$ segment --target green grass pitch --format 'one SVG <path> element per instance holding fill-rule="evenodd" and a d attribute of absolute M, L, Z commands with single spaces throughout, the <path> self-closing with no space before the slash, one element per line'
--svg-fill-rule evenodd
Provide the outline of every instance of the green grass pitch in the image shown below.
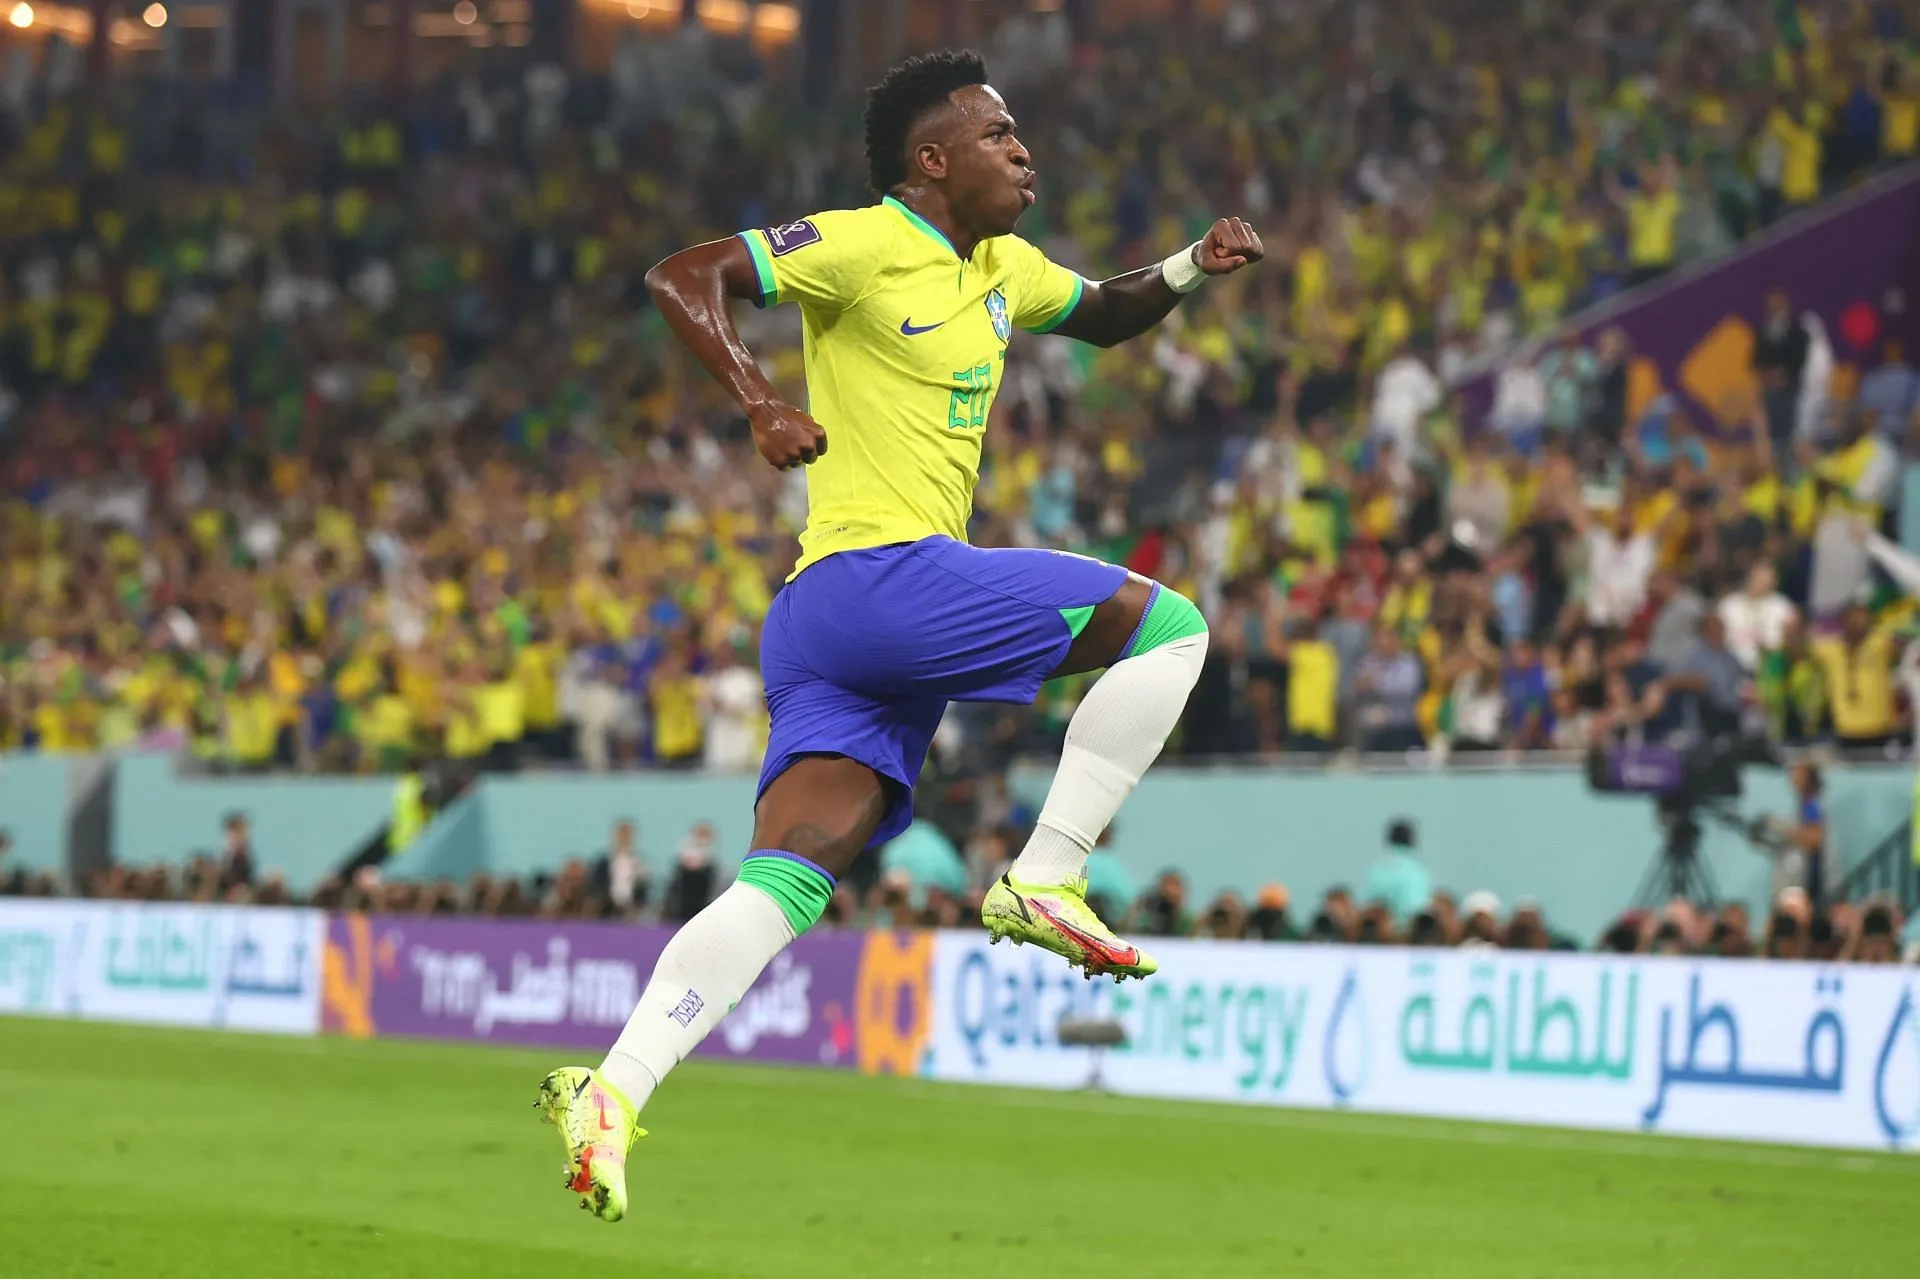
<path fill-rule="evenodd" d="M 1535 1279 L 1671 1275 L 1697 1279 L 1908 1272 L 1920 1193 L 1920 1159 L 940 1085 L 821 1072 L 695 1065 L 678 1072 L 647 1113 L 655 1135 L 634 1151 L 634 1215 L 613 1227 L 590 1218 L 562 1188 L 560 1144 L 532 1110 L 536 1082 L 559 1055 L 401 1041 L 304 1040 L 0 1019 L 0 1273 L 10 1277 L 346 1276 L 350 1279 L 603 1275 L 613 1279 L 885 1279 L 892 1276 L 1019 1276 L 1023 1279 L 1220 1279 L 1256 1276 Z"/>

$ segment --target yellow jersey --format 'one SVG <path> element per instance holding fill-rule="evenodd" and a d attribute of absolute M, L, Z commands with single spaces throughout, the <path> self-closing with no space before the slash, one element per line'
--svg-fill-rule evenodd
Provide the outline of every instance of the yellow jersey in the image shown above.
<path fill-rule="evenodd" d="M 700 752 L 703 742 L 703 726 L 699 709 L 699 681 L 692 677 L 656 677 L 652 684 L 650 698 L 653 715 L 653 743 L 656 756 L 664 760 L 687 760 Z"/>
<path fill-rule="evenodd" d="M 1288 727 L 1295 735 L 1312 735 L 1332 741 L 1336 734 L 1339 657 L 1331 644 L 1318 640 L 1301 640 L 1289 647 Z"/>
<path fill-rule="evenodd" d="M 1679 197 L 1671 188 L 1657 191 L 1635 193 L 1627 199 L 1628 237 L 1628 257 L 1631 265 L 1640 269 L 1670 266 L 1675 259 L 1675 229 L 1681 206 Z"/>
<path fill-rule="evenodd" d="M 1885 628 L 1875 628 L 1856 649 L 1848 646 L 1842 638 L 1833 635 L 1813 641 L 1811 654 L 1825 672 L 1834 730 L 1843 739 L 1875 739 L 1891 733 L 1898 727 L 1893 666 L 1895 658 L 1892 636 Z"/>
<path fill-rule="evenodd" d="M 943 233 L 891 196 L 876 206 L 822 213 L 782 226 L 739 233 L 753 258 L 763 305 L 797 302 L 801 309 L 809 413 L 827 433 L 828 451 L 807 469 L 809 512 L 795 574 L 831 554 L 943 535 L 964 541 L 982 452 L 984 431 L 1013 327 L 1047 333 L 1068 318 L 1084 293 L 1084 280 L 1015 235 L 985 239 L 962 261 Z"/>

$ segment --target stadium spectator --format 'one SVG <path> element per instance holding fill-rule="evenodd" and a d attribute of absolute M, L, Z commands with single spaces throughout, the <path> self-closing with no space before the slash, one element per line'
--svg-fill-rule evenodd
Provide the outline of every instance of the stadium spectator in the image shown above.
<path fill-rule="evenodd" d="M 1698 641 L 1678 667 L 1660 683 L 1662 696 L 1678 703 L 1682 722 L 1696 740 L 1721 737 L 1739 730 L 1743 708 L 1754 698 L 1753 682 L 1748 671 L 1727 647 L 1724 622 L 1716 614 L 1707 614 L 1699 622 Z"/>
<path fill-rule="evenodd" d="M 1910 434 L 1916 412 L 1920 410 L 1920 371 L 1907 361 L 1904 349 L 1899 341 L 1889 340 L 1884 344 L 1882 363 L 1862 376 L 1854 401 L 1861 411 L 1872 415 L 1876 427 L 1882 438 L 1899 447 Z"/>
<path fill-rule="evenodd" d="M 1540 950 L 1557 949 L 1556 939 L 1548 929 L 1538 903 L 1531 899 L 1523 898 L 1517 902 L 1506 923 L 1505 931 L 1500 943 L 1502 949 L 1517 950 Z"/>
<path fill-rule="evenodd" d="M 1392 442 L 1402 458 L 1419 457 L 1423 450 L 1419 434 L 1420 425 L 1443 401 L 1443 387 L 1425 361 L 1411 347 L 1405 345 L 1382 367 L 1376 378 L 1369 428 L 1375 435 Z"/>
<path fill-rule="evenodd" d="M 737 642 L 728 641 L 714 645 L 706 674 L 701 677 L 700 705 L 703 722 L 704 763 L 707 768 L 724 771 L 741 771 L 757 767 L 762 748 L 761 724 L 765 717 L 762 684 L 757 671 L 741 662 Z"/>
<path fill-rule="evenodd" d="M 1883 964 L 1898 963 L 1901 959 L 1899 941 L 1901 922 L 1897 908 L 1888 902 L 1873 902 L 1862 911 L 1850 958 L 1855 962 Z"/>
<path fill-rule="evenodd" d="M 640 850 L 637 825 L 630 819 L 621 819 L 613 826 L 609 847 L 594 864 L 593 875 L 594 889 L 604 900 L 612 917 L 633 918 L 648 906 L 651 888 L 651 872 Z"/>
<path fill-rule="evenodd" d="M 1684 663 L 1697 643 L 1701 624 L 1708 611 L 1708 605 L 1691 583 L 1673 571 L 1656 571 L 1650 581 L 1647 600 L 1636 620 L 1636 627 L 1645 623 L 1647 659 L 1662 670 L 1673 671 Z"/>
<path fill-rule="evenodd" d="M 1360 661 L 1355 682 L 1362 749 L 1371 752 L 1403 752 L 1423 746 L 1426 739 L 1417 721 L 1416 707 L 1426 682 L 1418 660 L 1404 649 L 1397 629 L 1382 622 L 1375 626 L 1370 650 Z"/>
<path fill-rule="evenodd" d="M 246 814 L 237 812 L 228 815 L 223 821 L 223 844 L 218 873 L 217 892 L 223 896 L 236 888 L 251 888 L 255 882 L 256 864 L 251 838 L 250 820 Z"/>
<path fill-rule="evenodd" d="M 604 917 L 607 904 L 595 891 L 590 870 L 584 861 L 578 858 L 568 858 L 562 863 L 558 873 L 551 879 L 541 897 L 538 914 L 545 917 L 586 919 Z M 422 890 L 430 892 L 428 886 L 389 885 L 389 892 L 396 888 L 415 894 L 410 900 L 405 899 L 402 908 L 417 908 Z"/>
<path fill-rule="evenodd" d="M 1403 817 L 1390 823 L 1386 833 L 1386 850 L 1368 866 L 1361 895 L 1366 902 L 1383 902 L 1398 920 L 1405 922 L 1427 906 L 1432 896 L 1430 874 L 1417 855 L 1417 833 L 1414 823 Z"/>
<path fill-rule="evenodd" d="M 1135 904 L 1130 927 L 1146 935 L 1167 937 L 1190 935 L 1194 920 L 1186 909 L 1187 891 L 1185 879 L 1178 871 L 1169 870 L 1162 873 L 1154 887 Z"/>
<path fill-rule="evenodd" d="M 1359 914 L 1349 890 L 1342 886 L 1335 886 L 1326 891 L 1308 929 L 1307 940 L 1322 943 L 1341 943 L 1355 940 L 1358 932 Z"/>
<path fill-rule="evenodd" d="M 1289 916 L 1290 895 L 1285 886 L 1277 883 L 1270 883 L 1260 889 L 1255 901 L 1255 907 L 1247 916 L 1245 934 L 1249 940 L 1273 941 L 1299 941 L 1301 935 Z"/>
<path fill-rule="evenodd" d="M 1797 621 L 1798 614 L 1792 603 L 1777 590 L 1777 577 L 1772 565 L 1763 561 L 1756 563 L 1749 569 L 1742 589 L 1725 595 L 1716 607 L 1726 633 L 1727 647 L 1749 672 L 1758 672 L 1765 657 L 1783 650 L 1789 628 Z"/>
<path fill-rule="evenodd" d="M 1570 503 L 1564 511 L 1577 531 L 1585 537 L 1588 575 L 1586 617 L 1590 626 L 1607 629 L 1628 627 L 1643 607 L 1658 554 L 1659 528 L 1645 529 L 1637 523 L 1635 510 L 1624 497 L 1605 521 L 1593 518 L 1580 503 Z"/>
<path fill-rule="evenodd" d="M 925 820 L 915 820 L 905 831 L 888 842 L 881 851 L 880 868 L 883 877 L 895 876 L 907 883 L 923 898 L 926 892 L 936 890 L 957 898 L 968 889 L 968 874 L 960 853 L 951 840 L 935 825 Z"/>
<path fill-rule="evenodd" d="M 1677 227 L 1682 211 L 1677 159 L 1669 154 L 1662 157 L 1656 165 L 1643 165 L 1635 172 L 1636 188 L 1630 192 L 1622 188 L 1610 172 L 1606 179 L 1608 197 L 1623 210 L 1627 223 L 1627 282 L 1631 286 L 1647 283 L 1672 269 L 1677 257 Z"/>
<path fill-rule="evenodd" d="M 1776 895 L 1774 908 L 1764 935 L 1762 953 L 1766 958 L 1783 959 L 1805 959 L 1811 956 L 1813 912 L 1810 901 L 1804 890 L 1790 886 Z"/>
<path fill-rule="evenodd" d="M 1342 667 L 1340 653 L 1326 637 L 1332 624 L 1315 621 L 1306 635 L 1284 640 L 1277 655 L 1286 668 L 1286 749 L 1297 752 L 1320 753 L 1333 749 L 1338 738 L 1339 695 Z"/>
<path fill-rule="evenodd" d="M 1195 936 L 1220 940 L 1239 940 L 1245 938 L 1248 913 L 1238 894 L 1228 890 L 1218 895 L 1198 921 L 1194 931 Z"/>
<path fill-rule="evenodd" d="M 1884 751 L 1901 725 L 1893 680 L 1894 640 L 1891 628 L 1885 624 L 1876 625 L 1867 606 L 1854 604 L 1843 613 L 1840 633 L 1813 640 L 1810 650 L 1823 675 L 1828 694 L 1835 740 L 1844 749 L 1870 753 Z"/>
<path fill-rule="evenodd" d="M 1809 355 L 1810 337 L 1804 324 L 1794 315 L 1787 293 L 1776 289 L 1767 296 L 1763 320 L 1754 346 L 1753 369 L 1760 383 L 1768 430 L 1774 457 L 1783 461 L 1793 457 L 1802 386 Z"/>
<path fill-rule="evenodd" d="M 702 822 L 694 826 L 678 847 L 674 869 L 663 895 L 662 919 L 669 922 L 683 923 L 705 907 L 715 894 L 717 872 L 714 862 L 715 831 L 710 823 Z"/>
<path fill-rule="evenodd" d="M 1468 894 L 1462 901 L 1460 907 L 1461 926 L 1459 944 L 1468 947 L 1498 947 L 1504 934 L 1499 919 L 1501 908 L 1500 899 L 1490 891 L 1480 890 Z"/>

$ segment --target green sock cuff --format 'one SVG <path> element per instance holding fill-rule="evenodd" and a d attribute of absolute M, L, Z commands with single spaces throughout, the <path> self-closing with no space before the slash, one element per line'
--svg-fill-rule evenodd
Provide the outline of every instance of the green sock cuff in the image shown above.
<path fill-rule="evenodd" d="M 798 937 L 818 921 L 832 897 L 835 885 L 831 876 L 813 864 L 776 850 L 752 852 L 741 864 L 737 879 L 762 891 L 779 905 Z"/>
<path fill-rule="evenodd" d="M 1207 625 L 1198 608 L 1181 594 L 1156 583 L 1151 600 L 1122 656 L 1135 656 L 1187 637 L 1206 633 Z"/>

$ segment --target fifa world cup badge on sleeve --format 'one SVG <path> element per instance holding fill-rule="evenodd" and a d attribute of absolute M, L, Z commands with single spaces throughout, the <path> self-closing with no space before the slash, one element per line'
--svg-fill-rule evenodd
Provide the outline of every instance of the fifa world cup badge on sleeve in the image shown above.
<path fill-rule="evenodd" d="M 770 228 L 764 231 L 773 256 L 781 256 L 798 249 L 819 242 L 822 238 L 819 231 L 811 220 L 802 220 Z"/>

